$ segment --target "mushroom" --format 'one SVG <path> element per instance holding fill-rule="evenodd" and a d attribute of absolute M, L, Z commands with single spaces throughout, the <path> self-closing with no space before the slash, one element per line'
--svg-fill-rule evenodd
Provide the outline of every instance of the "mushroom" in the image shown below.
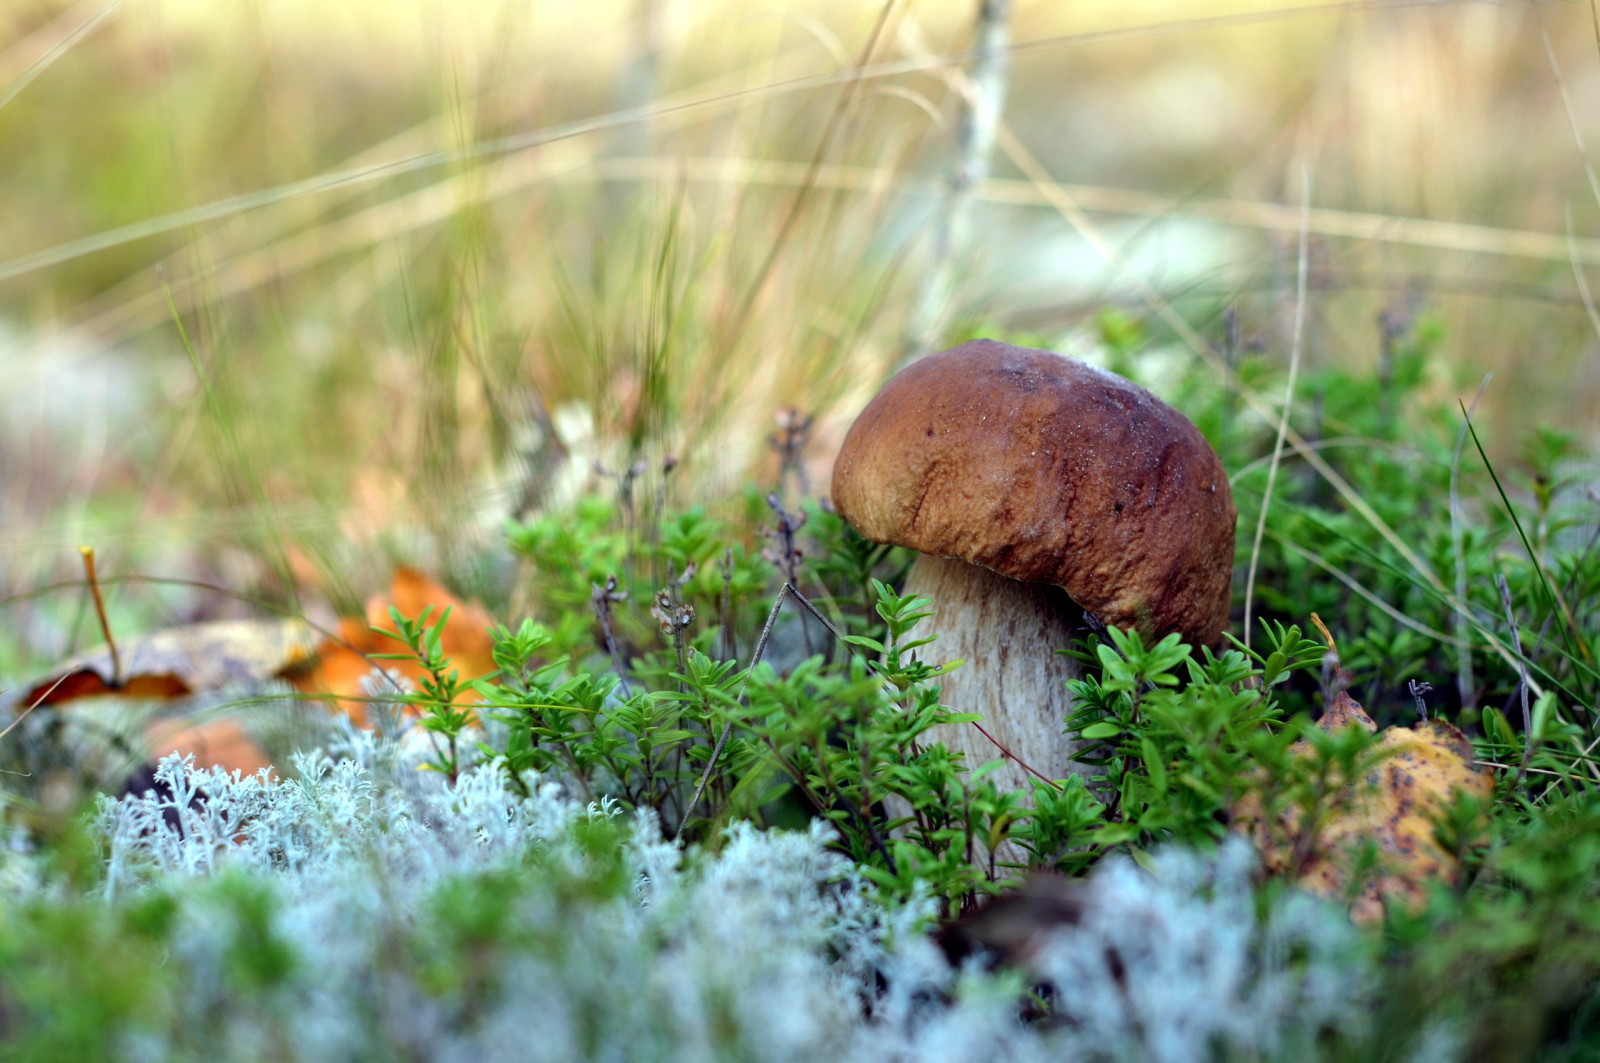
<path fill-rule="evenodd" d="M 1073 702 L 1063 683 L 1080 675 L 1074 660 L 1059 654 L 1083 627 L 1085 611 L 1103 624 L 1135 628 L 1151 639 L 1176 631 L 1193 645 L 1215 645 L 1228 621 L 1236 512 L 1222 463 L 1192 422 L 1148 392 L 1111 373 L 1052 352 L 979 339 L 917 361 L 889 381 L 850 427 L 835 464 L 831 498 L 842 517 L 866 538 L 918 550 L 904 590 L 933 599 L 935 612 L 918 632 L 938 639 L 918 652 L 925 663 L 967 662 L 942 680 L 943 702 L 955 711 L 981 713 L 988 737 L 971 724 L 940 725 L 927 737 L 963 754 L 970 768 L 1011 753 L 992 778 L 1002 789 L 1029 789 L 1026 765 L 1051 781 L 1086 769 L 1073 760 L 1082 743 L 1062 732 Z"/>

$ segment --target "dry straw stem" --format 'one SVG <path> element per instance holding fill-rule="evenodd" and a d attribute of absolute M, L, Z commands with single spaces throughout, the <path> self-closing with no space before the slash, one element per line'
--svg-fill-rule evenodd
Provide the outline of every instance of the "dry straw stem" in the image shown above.
<path fill-rule="evenodd" d="M 1563 234 L 1337 209 L 1291 206 L 1261 201 L 1205 197 L 1176 197 L 1133 189 L 1049 181 L 1051 192 L 1033 180 L 989 177 L 976 187 L 974 199 L 999 205 L 1061 208 L 1064 196 L 1085 211 L 1139 217 L 1183 217 L 1276 233 L 1298 234 L 1303 228 L 1315 236 L 1550 262 L 1577 262 L 1600 267 L 1600 238 L 1568 238 Z M 902 183 L 909 193 L 922 194 L 937 190 L 940 179 L 911 177 L 882 168 L 830 163 L 812 170 L 804 164 L 733 157 L 657 157 L 597 160 L 594 170 L 576 174 L 577 179 L 662 181 L 677 178 L 699 182 L 747 185 L 794 186 L 808 175 L 818 187 L 843 191 L 878 191 Z"/>
<path fill-rule="evenodd" d="M 1600 205 L 1600 177 L 1593 166 L 1559 61 L 1549 36 L 1541 4 L 1534 4 L 1533 11 L 1540 38 L 1575 147 L 1582 160 L 1586 176 L 1596 203 Z M 1600 21 L 1596 21 L 1597 46 L 1600 46 Z M 1600 11 L 1595 14 L 1600 20 Z"/>
<path fill-rule="evenodd" d="M 290 196 L 281 201 L 285 209 L 264 213 L 250 234 L 256 246 L 247 253 L 167 279 L 185 313 L 201 303 L 238 295 L 348 253 L 371 250 L 403 234 L 446 222 L 456 214 L 539 185 L 564 180 L 578 183 L 614 165 L 599 156 L 608 146 L 598 137 L 574 136 L 484 162 L 491 172 L 453 172 L 429 185 L 308 228 L 299 207 L 306 196 Z M 646 113 L 656 136 L 663 136 L 753 102 L 745 87 L 759 75 L 756 65 L 726 73 L 683 93 L 618 114 Z M 136 276 L 89 303 L 75 315 L 74 326 L 99 337 L 123 338 L 165 323 L 170 315 L 160 292 L 151 292 L 144 276 Z M 417 157 L 447 131 L 445 117 L 435 116 L 356 154 L 345 163 L 345 170 L 382 165 L 384 158 Z M 810 50 L 796 48 L 760 64 L 759 77 L 767 83 L 791 81 Z M 363 194 L 365 184 L 346 184 L 315 197 L 325 210 Z M 674 169 L 675 158 L 661 155 L 651 177 L 667 185 L 687 179 Z M 715 98 L 720 104 L 697 108 L 677 105 L 698 98 Z M 499 93 L 526 94 L 533 86 L 520 80 Z"/>
<path fill-rule="evenodd" d="M 1471 649 L 1471 641 L 1439 631 L 1410 617 L 1389 603 L 1383 600 L 1374 592 L 1317 553 L 1276 532 L 1269 531 L 1269 535 L 1282 547 L 1319 567 L 1376 608 L 1383 612 L 1400 625 L 1441 643 L 1463 649 Z"/>

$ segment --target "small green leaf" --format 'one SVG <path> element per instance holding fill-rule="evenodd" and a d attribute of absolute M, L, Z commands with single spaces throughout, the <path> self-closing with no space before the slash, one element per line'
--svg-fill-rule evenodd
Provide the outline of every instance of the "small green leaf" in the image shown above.
<path fill-rule="evenodd" d="M 1167 793 L 1167 767 L 1164 758 L 1160 755 L 1154 742 L 1150 737 L 1146 736 L 1140 739 L 1142 757 L 1148 773 L 1151 785 L 1158 796 Z"/>
<path fill-rule="evenodd" d="M 869 649 L 878 654 L 886 653 L 886 647 L 879 641 L 863 635 L 848 635 L 843 637 L 842 641 L 852 645 L 860 646 Z"/>
<path fill-rule="evenodd" d="M 1556 707 L 1556 698 L 1553 691 L 1545 691 L 1536 699 L 1531 712 L 1531 722 L 1532 734 L 1530 740 L 1536 743 L 1542 740 L 1547 733 L 1547 728 L 1550 718 Z"/>
<path fill-rule="evenodd" d="M 1097 844 L 1103 847 L 1108 847 L 1124 843 L 1138 837 L 1140 832 L 1136 825 L 1128 823 L 1111 823 L 1094 832 L 1094 838 Z"/>
<path fill-rule="evenodd" d="M 1280 678 L 1286 678 L 1284 674 L 1288 661 L 1286 655 L 1280 651 L 1274 651 L 1265 662 L 1262 673 L 1262 685 L 1270 687 L 1278 682 Z"/>

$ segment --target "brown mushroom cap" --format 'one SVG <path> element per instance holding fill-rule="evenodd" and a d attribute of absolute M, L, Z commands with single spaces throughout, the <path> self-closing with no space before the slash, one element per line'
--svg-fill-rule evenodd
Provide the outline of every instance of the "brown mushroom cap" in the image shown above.
<path fill-rule="evenodd" d="M 1153 395 L 1116 375 L 1052 352 L 977 339 L 920 361 L 893 377 L 863 411 L 847 434 L 833 471 L 832 498 L 840 514 L 866 538 L 963 560 L 1015 579 L 1054 584 L 1102 622 L 1158 635 L 1176 631 L 1195 644 L 1214 645 L 1228 622 L 1236 514 L 1227 477 L 1216 454 L 1191 422 Z"/>

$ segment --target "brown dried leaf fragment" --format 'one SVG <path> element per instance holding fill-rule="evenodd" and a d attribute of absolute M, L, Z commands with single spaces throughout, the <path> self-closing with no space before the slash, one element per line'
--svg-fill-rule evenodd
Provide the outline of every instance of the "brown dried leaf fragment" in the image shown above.
<path fill-rule="evenodd" d="M 34 683 L 19 700 L 22 706 L 58 704 L 86 697 L 113 695 L 129 698 L 168 699 L 235 685 L 252 686 L 283 677 L 308 663 L 314 651 L 310 627 L 300 620 L 252 619 L 215 621 L 174 628 L 126 639 L 119 638 L 121 675 L 117 675 L 110 649 L 105 646 L 61 663 L 49 676 Z"/>

